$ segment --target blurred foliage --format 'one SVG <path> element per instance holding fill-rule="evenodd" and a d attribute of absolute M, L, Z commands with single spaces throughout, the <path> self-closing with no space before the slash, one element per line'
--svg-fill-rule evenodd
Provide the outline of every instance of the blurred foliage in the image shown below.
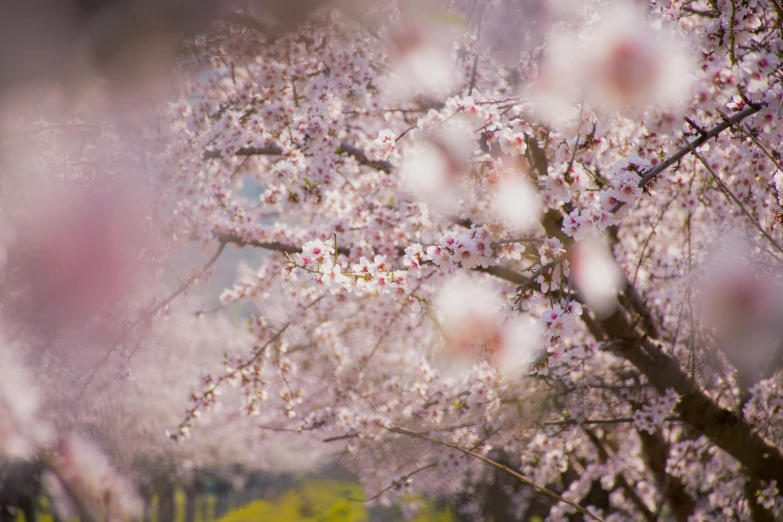
<path fill-rule="evenodd" d="M 279 522 L 360 522 L 369 520 L 368 513 L 363 503 L 351 499 L 363 498 L 363 492 L 360 486 L 354 483 L 331 481 L 313 481 L 304 483 L 297 488 L 286 493 L 274 502 L 262 500 L 253 502 L 241 508 L 232 511 L 219 520 L 222 522 L 246 522 L 262 520 L 273 520 Z"/>
<path fill-rule="evenodd" d="M 413 522 L 452 522 L 456 519 L 451 508 L 439 508 L 433 503 L 425 501 L 414 517 L 410 520 Z"/>
<path fill-rule="evenodd" d="M 285 522 L 367 522 L 378 520 L 385 522 L 401 522 L 405 520 L 399 508 L 389 509 L 368 510 L 364 503 L 358 499 L 365 498 L 365 493 L 360 485 L 354 482 L 322 479 L 304 481 L 275 500 L 257 500 L 231 511 L 221 518 L 218 522 L 255 522 L 262 521 Z M 450 507 L 441 507 L 434 503 L 412 498 L 411 502 L 420 506 L 411 522 L 453 522 L 455 518 L 453 511 Z M 196 503 L 195 522 L 208 522 L 213 521 L 217 499 L 214 494 L 203 494 L 198 496 Z M 37 514 L 37 522 L 54 522 L 48 498 L 42 495 Z M 176 522 L 185 522 L 185 492 L 178 489 L 175 493 Z M 157 522 L 157 497 L 153 495 L 150 506 L 150 522 Z M 24 522 L 23 513 L 17 512 L 16 522 Z M 77 518 L 66 522 L 78 522 Z"/>
<path fill-rule="evenodd" d="M 275 501 L 259 500 L 232 511 L 219 520 L 219 522 L 253 522 L 267 520 L 278 522 L 367 522 L 371 520 L 371 515 L 364 503 L 358 500 L 364 498 L 365 494 L 360 485 L 352 482 L 322 480 L 306 481 L 298 487 L 284 494 Z M 451 509 L 439 509 L 432 503 L 422 501 L 420 510 L 412 520 L 416 522 L 453 522 L 454 518 Z M 383 520 L 403 521 L 402 515 L 398 512 L 393 518 L 382 517 Z"/>
<path fill-rule="evenodd" d="M 210 522 L 216 519 L 215 512 L 217 501 L 216 495 L 210 494 L 201 494 L 196 497 L 195 516 L 195 522 Z M 184 490 L 178 489 L 174 492 L 175 512 L 175 522 L 185 522 L 186 500 L 186 496 Z M 149 522 L 157 522 L 157 504 L 158 500 L 157 496 L 153 496 L 150 501 L 150 505 Z M 39 518 L 38 522 L 52 522 L 51 520 L 45 520 Z"/>

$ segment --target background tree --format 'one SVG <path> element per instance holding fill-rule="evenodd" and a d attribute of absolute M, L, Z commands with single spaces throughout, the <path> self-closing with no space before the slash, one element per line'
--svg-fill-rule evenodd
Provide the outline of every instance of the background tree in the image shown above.
<path fill-rule="evenodd" d="M 171 426 L 171 439 L 186 439 L 223 389 L 237 385 L 244 414 L 261 418 L 259 433 L 282 433 L 329 454 L 342 450 L 374 502 L 411 499 L 403 493 L 456 498 L 463 517 L 517 520 L 535 513 L 553 520 L 572 518 L 619 520 L 774 520 L 780 514 L 780 331 L 781 208 L 781 7 L 777 1 L 599 2 L 435 0 L 379 3 L 359 11 L 326 6 L 280 33 L 267 28 L 263 4 L 229 8 L 179 44 L 175 91 L 135 114 L 134 97 L 109 89 L 106 103 L 67 108 L 52 94 L 33 111 L 21 103 L 7 116 L 4 158 L 12 175 L 4 207 L 9 235 L 6 320 L 34 337 L 26 349 L 37 369 L 46 355 L 75 379 L 76 398 L 118 359 L 133 367 L 135 343 L 232 249 L 264 249 L 266 256 L 240 261 L 235 285 L 220 295 L 220 307 L 201 313 L 247 313 L 249 340 L 231 333 L 233 349 L 193 394 L 183 420 Z M 60 213 L 21 172 L 75 188 Z M 178 256 L 192 242 L 206 251 L 203 267 L 183 275 Z M 153 280 L 178 271 L 179 279 L 167 293 Z M 162 357 L 143 371 L 175 367 L 177 362 Z M 255 442 L 275 448 L 283 441 L 259 436 Z"/>

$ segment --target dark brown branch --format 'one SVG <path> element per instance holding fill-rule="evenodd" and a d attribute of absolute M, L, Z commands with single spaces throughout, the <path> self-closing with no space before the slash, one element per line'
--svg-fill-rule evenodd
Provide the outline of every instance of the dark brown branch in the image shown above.
<path fill-rule="evenodd" d="M 694 150 L 693 153 L 700 162 L 711 175 L 719 186 L 721 192 L 732 202 L 737 206 L 740 210 L 757 229 L 764 238 L 771 244 L 774 249 L 783 255 L 783 248 L 770 235 L 762 226 L 754 216 L 747 210 L 743 204 L 733 193 L 729 188 L 722 180 L 720 176 L 698 152 Z"/>
<path fill-rule="evenodd" d="M 685 11 L 695 15 L 707 17 L 711 18 L 715 18 L 719 17 L 719 13 L 715 11 L 707 11 L 697 10 L 686 6 L 681 8 L 682 11 Z"/>
<path fill-rule="evenodd" d="M 361 434 L 355 432 L 346 434 L 324 438 L 322 442 L 326 443 L 331 442 L 356 438 L 358 438 Z"/>
<path fill-rule="evenodd" d="M 606 425 L 631 423 L 635 420 L 631 417 L 617 417 L 619 418 L 599 419 L 585 419 L 581 420 L 577 419 L 567 419 L 543 422 L 543 425 L 548 426 L 566 426 L 577 425 L 581 426 L 594 425 Z M 667 417 L 664 421 L 671 422 L 678 421 L 678 417 Z"/>
<path fill-rule="evenodd" d="M 371 160 L 367 155 L 365 151 L 346 142 L 342 142 L 336 152 L 342 154 L 346 154 L 354 158 L 358 163 L 386 173 L 391 173 L 395 170 L 391 162 L 380 160 Z M 265 155 L 269 156 L 282 155 L 285 153 L 281 147 L 272 145 L 264 147 L 244 147 L 237 150 L 234 154 L 236 156 L 258 156 Z M 215 149 L 205 150 L 202 156 L 203 160 L 214 159 L 218 159 L 223 157 L 223 152 Z"/>
<path fill-rule="evenodd" d="M 690 118 L 688 117 L 684 117 L 685 121 L 695 130 L 701 135 L 706 135 L 707 131 L 700 126 L 694 121 Z"/>
<path fill-rule="evenodd" d="M 475 268 L 476 271 L 486 273 L 518 285 L 529 283 L 529 278 L 516 271 L 503 266 L 489 266 L 487 267 L 479 267 Z"/>
<path fill-rule="evenodd" d="M 678 522 L 687 522 L 690 516 L 695 512 L 696 502 L 689 494 L 679 477 L 673 476 L 666 472 L 666 463 L 669 457 L 669 446 L 659 430 L 652 434 L 639 429 L 638 433 L 642 443 L 642 452 L 648 467 L 655 478 L 661 493 L 667 502 Z"/>
<path fill-rule="evenodd" d="M 280 252 L 292 255 L 303 252 L 301 246 L 297 246 L 278 242 L 265 242 L 253 240 L 247 240 L 237 235 L 229 234 L 219 235 L 217 239 L 223 243 L 230 244 L 234 244 L 240 247 L 246 246 L 265 249 L 272 251 Z M 341 255 L 350 255 L 350 249 L 339 245 L 337 251 Z"/>
<path fill-rule="evenodd" d="M 613 339 L 626 341 L 611 345 L 611 351 L 620 357 L 624 358 L 637 368 L 661 394 L 672 388 L 681 398 L 676 410 L 682 420 L 692 426 L 733 457 L 747 469 L 750 474 L 763 480 L 783 481 L 783 457 L 777 448 L 769 444 L 740 416 L 721 407 L 695 385 L 675 357 L 669 355 L 637 329 L 635 320 L 623 309 L 619 309 L 611 316 L 590 328 L 598 340 Z"/>
<path fill-rule="evenodd" d="M 268 146 L 266 147 L 245 147 L 238 149 L 235 153 L 236 156 L 240 156 L 269 155 L 283 155 L 284 153 L 283 149 L 277 146 Z M 206 160 L 211 159 L 218 159 L 222 157 L 222 151 L 213 149 L 211 150 L 206 150 L 203 154 L 202 158 Z"/>
<path fill-rule="evenodd" d="M 643 174 L 638 186 L 643 188 L 650 183 L 659 175 L 672 165 L 679 161 L 693 150 L 708 141 L 708 140 L 717 136 L 725 130 L 738 123 L 748 117 L 760 111 L 762 107 L 758 105 L 751 105 L 733 115 L 721 123 L 715 126 L 681 148 L 676 152 L 648 171 Z M 619 202 L 610 211 L 615 214 L 625 203 Z"/>
<path fill-rule="evenodd" d="M 346 142 L 342 142 L 338 149 L 338 153 L 345 153 L 357 160 L 358 163 L 386 173 L 391 173 L 394 169 L 393 165 L 387 161 L 369 159 L 364 151 Z"/>
<path fill-rule="evenodd" d="M 246 240 L 237 235 L 227 234 L 218 236 L 218 240 L 227 244 L 234 244 L 241 247 L 246 246 L 261 248 L 293 255 L 301 252 L 302 247 L 278 242 L 264 242 L 252 240 Z M 486 273 L 518 285 L 524 284 L 529 282 L 529 278 L 518 272 L 502 266 L 490 266 L 486 267 L 477 267 L 475 271 Z M 338 254 L 347 256 L 350 255 L 350 247 L 338 246 Z M 404 254 L 404 248 L 400 247 L 398 251 L 401 255 Z"/>
<path fill-rule="evenodd" d="M 139 317 L 136 322 L 132 324 L 130 328 L 147 321 L 151 320 L 158 312 L 164 308 L 180 295 L 182 294 L 211 268 L 215 264 L 222 254 L 227 243 L 221 241 L 218 248 L 215 253 L 198 273 L 188 278 L 169 296 L 148 310 Z"/>
<path fill-rule="evenodd" d="M 472 96 L 473 91 L 476 87 L 477 73 L 478 64 L 480 57 L 480 53 L 476 50 L 472 67 L 470 82 L 468 90 L 468 96 Z M 480 41 L 481 37 L 481 30 L 483 26 L 482 21 L 483 16 L 484 12 L 483 5 L 480 5 L 479 8 L 478 18 L 477 22 L 476 41 Z"/>
<path fill-rule="evenodd" d="M 393 481 L 386 487 L 374 494 L 362 500 L 356 499 L 351 499 L 354 500 L 364 502 L 369 502 L 377 499 L 386 492 L 405 484 L 410 478 L 419 473 L 437 466 L 439 462 L 435 461 L 414 470 Z"/>
<path fill-rule="evenodd" d="M 628 497 L 648 522 L 655 522 L 657 517 L 644 502 L 632 486 L 627 480 L 621 471 L 617 476 L 616 482 L 625 492 Z M 584 432 L 596 448 L 598 452 L 600 462 L 605 463 L 610 457 L 609 453 L 604 444 L 598 436 L 592 430 L 585 428 Z"/>

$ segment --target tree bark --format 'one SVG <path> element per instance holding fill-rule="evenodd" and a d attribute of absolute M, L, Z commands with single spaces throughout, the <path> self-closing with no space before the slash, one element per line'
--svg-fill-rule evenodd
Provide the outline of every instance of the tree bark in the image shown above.
<path fill-rule="evenodd" d="M 228 512 L 229 508 L 229 495 L 228 491 L 220 491 L 217 495 L 217 500 L 215 508 L 215 518 L 217 519 L 221 518 L 224 514 Z"/>
<path fill-rule="evenodd" d="M 598 322 L 586 321 L 588 327 L 597 339 L 620 341 L 611 346 L 612 352 L 625 359 L 638 369 L 660 393 L 665 393 L 667 389 L 672 389 L 681 396 L 676 411 L 684 421 L 692 426 L 733 457 L 747 469 L 750 475 L 766 481 L 773 480 L 783 483 L 783 456 L 777 448 L 768 444 L 745 420 L 733 412 L 720 407 L 701 390 L 683 370 L 677 359 L 664 353 L 660 346 L 650 340 L 648 333 L 637 327 L 644 322 L 633 320 L 629 312 L 620 307 L 611 317 Z"/>
<path fill-rule="evenodd" d="M 185 511 L 184 522 L 195 522 L 196 516 L 197 501 L 199 492 L 199 485 L 195 482 L 188 485 L 185 490 Z"/>
<path fill-rule="evenodd" d="M 143 511 L 142 516 L 144 522 L 152 522 L 152 510 L 151 495 L 148 491 L 144 491 L 142 496 L 143 506 Z"/>
<path fill-rule="evenodd" d="M 621 471 L 617 476 L 615 481 L 618 487 L 622 488 L 628 498 L 636 507 L 646 520 L 651 522 L 655 522 L 656 517 L 645 504 L 634 488 L 627 480 Z M 611 457 L 604 444 L 594 431 L 588 428 L 583 428 L 583 430 L 595 447 L 599 455 L 599 462 L 604 463 Z M 608 509 L 609 506 L 609 492 L 607 492 L 606 505 Z M 596 482 L 592 487 L 600 486 L 600 482 Z"/>
<path fill-rule="evenodd" d="M 26 522 L 37 522 L 37 498 L 32 495 L 25 495 L 20 499 L 19 504 L 19 509 L 23 512 L 24 516 Z"/>
<path fill-rule="evenodd" d="M 157 491 L 158 496 L 157 513 L 157 522 L 175 522 L 176 514 L 176 509 L 174 495 L 175 493 L 173 484 L 167 481 Z"/>

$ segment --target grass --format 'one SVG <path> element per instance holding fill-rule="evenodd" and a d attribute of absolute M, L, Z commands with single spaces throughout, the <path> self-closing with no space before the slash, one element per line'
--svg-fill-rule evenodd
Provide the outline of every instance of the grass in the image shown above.
<path fill-rule="evenodd" d="M 361 499 L 366 495 L 360 485 L 354 482 L 334 480 L 307 480 L 273 500 L 257 500 L 229 512 L 217 522 L 363 522 L 380 519 L 386 522 L 402 522 L 404 518 L 398 509 L 384 509 L 378 518 L 366 508 L 365 503 L 352 499 Z M 433 503 L 422 500 L 420 509 L 412 521 L 417 522 L 453 522 L 455 518 L 451 508 L 439 508 Z M 195 522 L 208 522 L 214 520 L 216 497 L 212 495 L 200 495 L 197 499 Z M 42 496 L 38 511 L 38 522 L 54 522 L 47 497 Z M 183 491 L 177 490 L 175 494 L 176 522 L 184 522 L 185 510 L 185 496 Z M 155 522 L 157 498 L 153 497 L 151 504 L 151 522 Z M 16 522 L 23 522 L 24 518 L 21 512 L 17 512 Z M 75 518 L 70 522 L 79 522 Z"/>
<path fill-rule="evenodd" d="M 306 482 L 299 487 L 284 494 L 280 498 L 273 502 L 263 500 L 255 501 L 243 507 L 233 510 L 220 519 L 219 522 L 244 522 L 269 520 L 279 522 L 364 522 L 370 519 L 363 503 L 350 500 L 350 498 L 360 498 L 364 495 L 361 487 L 354 483 L 318 480 Z"/>
<path fill-rule="evenodd" d="M 367 522 L 371 520 L 370 513 L 362 501 L 350 500 L 363 498 L 364 493 L 360 485 L 355 483 L 329 480 L 315 480 L 304 482 L 298 487 L 284 494 L 275 501 L 258 500 L 228 513 L 217 522 L 252 522 L 263 521 L 286 522 Z M 431 503 L 423 502 L 421 511 L 411 520 L 415 522 L 453 522 L 454 518 L 451 509 L 438 509 Z M 403 521 L 402 515 L 397 515 L 391 519 L 384 517 L 384 520 Z"/>

